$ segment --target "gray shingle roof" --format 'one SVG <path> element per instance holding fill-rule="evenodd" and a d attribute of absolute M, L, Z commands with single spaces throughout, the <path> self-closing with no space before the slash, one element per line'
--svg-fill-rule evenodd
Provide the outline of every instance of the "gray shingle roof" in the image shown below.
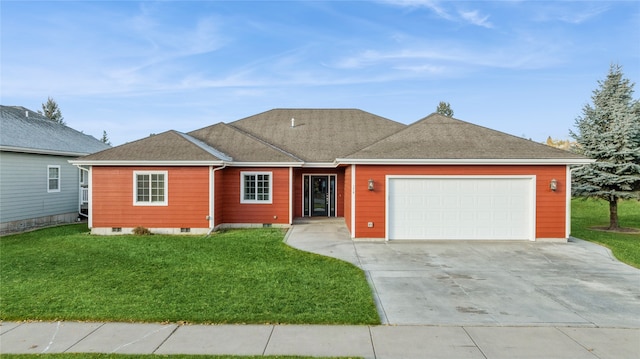
<path fill-rule="evenodd" d="M 350 159 L 584 159 L 583 156 L 487 128 L 438 114 L 433 114 L 386 138 L 376 142 L 346 157 Z"/>
<path fill-rule="evenodd" d="M 433 114 L 409 126 L 392 121 L 363 111 L 350 109 L 276 109 L 227 124 L 220 123 L 184 134 L 176 131 L 169 131 L 81 158 L 80 162 L 136 161 L 237 162 L 298 164 L 309 163 L 334 163 L 338 158 L 341 163 L 375 160 L 424 160 L 428 162 L 432 160 L 555 160 L 559 163 L 585 161 L 582 156 L 438 114 Z M 291 126 L 292 117 L 296 123 Z"/>
<path fill-rule="evenodd" d="M 20 151 L 40 153 L 48 153 L 77 156 L 97 152 L 110 147 L 91 136 L 82 133 L 64 125 L 54 122 L 39 114 L 23 107 L 13 106 L 0 106 L 0 146 L 6 150 Z"/>
<path fill-rule="evenodd" d="M 264 142 L 236 128 L 223 123 L 219 123 L 189 133 L 189 135 L 215 147 L 215 149 L 229 155 L 237 162 L 303 162 L 298 158 L 272 145 Z"/>
<path fill-rule="evenodd" d="M 230 123 L 230 125 L 248 133 L 285 151 L 307 162 L 333 162 L 336 158 L 343 157 L 403 129 L 406 125 L 357 109 L 275 109 Z M 291 127 L 291 118 L 295 119 L 295 126 Z"/>
<path fill-rule="evenodd" d="M 230 159 L 223 153 L 218 153 L 213 149 L 206 148 L 206 145 L 198 142 L 184 134 L 172 130 L 160 134 L 154 135 L 148 137 L 87 156 L 80 158 L 81 161 L 133 161 L 156 162 L 183 161 L 191 162 L 204 161 L 217 161 L 226 160 Z"/>

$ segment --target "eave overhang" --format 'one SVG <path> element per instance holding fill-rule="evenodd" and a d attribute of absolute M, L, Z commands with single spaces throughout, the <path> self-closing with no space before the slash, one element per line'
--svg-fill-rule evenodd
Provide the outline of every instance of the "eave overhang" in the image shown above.
<path fill-rule="evenodd" d="M 0 151 L 23 153 L 35 154 L 48 155 L 62 156 L 69 157 L 76 157 L 85 156 L 90 153 L 60 151 L 54 150 L 40 149 L 19 147 L 9 146 L 0 146 Z"/>
<path fill-rule="evenodd" d="M 173 166 L 177 167 L 182 166 L 221 166 L 226 163 L 223 161 L 127 161 L 121 160 L 99 161 L 84 161 L 80 159 L 70 160 L 67 162 L 77 166 Z"/>
<path fill-rule="evenodd" d="M 338 165 L 343 164 L 348 165 L 352 164 L 369 165 L 568 165 L 587 164 L 595 162 L 595 160 L 586 158 L 582 159 L 564 159 L 560 158 L 546 159 L 361 159 L 339 158 L 334 162 Z"/>

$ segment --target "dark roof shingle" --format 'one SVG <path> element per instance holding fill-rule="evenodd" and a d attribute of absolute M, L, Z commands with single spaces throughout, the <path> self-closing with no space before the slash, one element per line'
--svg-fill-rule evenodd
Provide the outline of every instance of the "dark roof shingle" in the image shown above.
<path fill-rule="evenodd" d="M 243 132 L 236 128 L 223 123 L 220 123 L 190 132 L 189 135 L 212 146 L 230 156 L 235 162 L 301 162 L 301 160 L 290 154 L 289 154 L 274 146 L 259 140 L 246 133 Z"/>
<path fill-rule="evenodd" d="M 222 154 L 215 155 L 215 149 L 209 149 L 194 141 L 184 134 L 172 130 L 160 134 L 154 135 L 132 142 L 87 156 L 80 158 L 81 161 L 144 161 L 155 162 L 178 161 L 220 161 L 227 158 Z"/>
<path fill-rule="evenodd" d="M 584 159 L 579 155 L 484 127 L 434 113 L 398 132 L 349 155 L 344 158 L 350 159 Z"/>
<path fill-rule="evenodd" d="M 230 125 L 279 148 L 307 162 L 333 162 L 336 158 L 343 157 L 403 129 L 406 125 L 357 109 L 275 109 L 230 123 Z M 293 117 L 295 126 L 290 126 Z"/>
<path fill-rule="evenodd" d="M 74 156 L 93 153 L 110 147 L 93 137 L 82 133 L 74 129 L 50 120 L 34 111 L 18 106 L 6 106 L 0 105 L 0 146 L 16 151 L 51 153 L 56 153 Z"/>

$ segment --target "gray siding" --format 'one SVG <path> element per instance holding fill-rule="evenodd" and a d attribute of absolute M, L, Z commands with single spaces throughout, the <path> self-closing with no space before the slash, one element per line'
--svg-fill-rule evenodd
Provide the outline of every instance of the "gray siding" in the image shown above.
<path fill-rule="evenodd" d="M 0 223 L 56 215 L 78 211 L 79 193 L 79 169 L 68 163 L 69 157 L 9 152 L 0 151 Z M 48 192 L 48 165 L 60 165 L 60 192 Z"/>

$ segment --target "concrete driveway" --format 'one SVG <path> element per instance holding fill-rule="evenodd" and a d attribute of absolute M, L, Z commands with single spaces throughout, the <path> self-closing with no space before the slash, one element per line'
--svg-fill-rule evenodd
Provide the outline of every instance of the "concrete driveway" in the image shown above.
<path fill-rule="evenodd" d="M 616 260 L 606 248 L 577 239 L 567 243 L 442 241 L 418 242 L 372 242 L 351 240 L 342 219 L 302 222 L 296 225 L 287 233 L 286 243 L 296 248 L 341 259 L 353 263 L 364 270 L 374 293 L 383 324 L 408 325 L 567 326 L 640 328 L 640 271 Z"/>

